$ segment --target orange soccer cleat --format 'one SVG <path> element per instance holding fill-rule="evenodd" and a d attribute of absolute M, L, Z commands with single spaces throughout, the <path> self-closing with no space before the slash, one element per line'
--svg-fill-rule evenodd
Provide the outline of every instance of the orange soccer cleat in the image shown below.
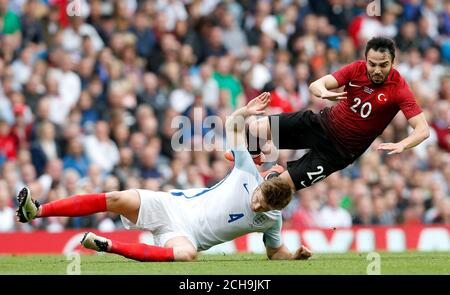
<path fill-rule="evenodd" d="M 252 155 L 253 160 L 256 165 L 261 165 L 263 163 L 262 159 L 262 155 L 261 153 L 257 155 Z M 228 150 L 224 152 L 224 156 L 228 161 L 233 162 L 234 162 L 234 157 L 232 152 L 230 151 L 232 150 Z"/>
<path fill-rule="evenodd" d="M 266 180 L 270 179 L 270 178 L 278 176 L 286 170 L 280 165 L 276 164 L 269 169 L 260 173 L 261 176 Z"/>

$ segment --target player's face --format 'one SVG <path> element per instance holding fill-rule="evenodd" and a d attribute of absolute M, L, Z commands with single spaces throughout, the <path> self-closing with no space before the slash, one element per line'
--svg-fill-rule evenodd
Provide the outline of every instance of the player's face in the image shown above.
<path fill-rule="evenodd" d="M 375 84 L 382 84 L 387 78 L 392 67 L 392 58 L 389 52 L 381 52 L 370 49 L 367 54 L 366 62 L 367 70 L 368 75 L 370 80 Z"/>
<path fill-rule="evenodd" d="M 251 207 L 252 211 L 257 212 L 266 212 L 271 210 L 271 208 L 266 204 L 265 199 L 261 191 L 258 187 L 254 192 L 252 196 L 251 205 Z"/>

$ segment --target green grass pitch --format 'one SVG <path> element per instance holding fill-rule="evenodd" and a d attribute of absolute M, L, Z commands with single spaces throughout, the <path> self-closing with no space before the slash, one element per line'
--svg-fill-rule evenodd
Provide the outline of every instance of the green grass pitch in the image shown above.
<path fill-rule="evenodd" d="M 250 254 L 216 255 L 200 255 L 198 260 L 194 262 L 144 263 L 133 261 L 113 254 L 95 255 L 80 255 L 80 266 L 81 274 L 116 274 L 153 275 L 157 274 L 172 275 L 204 275 L 215 274 L 231 275 L 238 274 L 244 275 L 257 274 L 263 275 L 344 274 L 365 274 L 371 261 L 367 260 L 367 254 L 361 253 L 348 253 L 344 254 L 316 254 L 308 261 L 269 261 L 264 255 Z M 421 252 L 387 253 L 380 252 L 381 262 L 381 274 L 450 274 L 450 252 Z M 47 255 L 9 256 L 0 256 L 0 274 L 52 274 L 65 275 L 73 260 L 69 260 L 63 255 Z"/>

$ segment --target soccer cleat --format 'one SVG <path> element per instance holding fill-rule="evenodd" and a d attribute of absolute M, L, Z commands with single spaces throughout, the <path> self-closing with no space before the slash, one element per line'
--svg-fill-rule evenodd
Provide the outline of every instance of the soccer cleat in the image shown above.
<path fill-rule="evenodd" d="M 90 232 L 86 232 L 83 237 L 83 238 L 80 242 L 84 247 L 99 252 L 104 252 L 108 251 L 109 244 L 109 240 L 103 237 L 95 235 L 94 233 Z"/>
<path fill-rule="evenodd" d="M 296 259 L 302 260 L 306 260 L 310 258 L 312 255 L 312 251 L 310 250 L 306 247 L 302 245 L 297 251 L 296 254 Z"/>
<path fill-rule="evenodd" d="M 274 177 L 276 177 L 278 176 L 286 170 L 280 165 L 274 165 L 269 169 L 260 173 L 264 180 L 268 180 Z"/>
<path fill-rule="evenodd" d="M 262 155 L 261 153 L 257 155 L 251 155 L 254 163 L 257 165 L 261 165 L 263 163 L 262 159 Z M 230 149 L 224 152 L 224 156 L 228 161 L 233 162 L 234 162 L 234 156 Z"/>
<path fill-rule="evenodd" d="M 25 223 L 29 222 L 35 218 L 38 213 L 40 205 L 38 201 L 32 199 L 30 191 L 27 187 L 24 187 L 19 193 L 17 196 L 19 206 L 16 212 L 20 222 Z"/>
<path fill-rule="evenodd" d="M 231 162 L 234 162 L 234 157 L 233 153 L 229 150 L 228 150 L 224 152 L 224 155 L 225 159 L 226 159 Z"/>

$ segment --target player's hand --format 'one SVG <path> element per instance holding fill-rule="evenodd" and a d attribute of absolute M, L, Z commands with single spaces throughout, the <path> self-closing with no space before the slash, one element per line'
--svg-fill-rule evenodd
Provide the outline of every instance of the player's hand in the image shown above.
<path fill-rule="evenodd" d="M 343 100 L 347 99 L 347 92 L 338 92 L 338 93 L 326 90 L 323 90 L 321 94 L 320 98 L 325 99 L 332 101 L 336 101 Z"/>
<path fill-rule="evenodd" d="M 246 106 L 246 110 L 248 115 L 261 115 L 265 114 L 265 109 L 268 105 L 270 102 L 270 93 L 268 92 L 264 92 L 258 96 L 250 101 Z"/>
<path fill-rule="evenodd" d="M 294 255 L 294 259 L 297 260 L 305 260 L 311 257 L 312 256 L 312 252 L 306 247 L 305 246 L 301 246 L 295 253 Z"/>
<path fill-rule="evenodd" d="M 388 154 L 389 155 L 394 154 L 398 154 L 404 151 L 407 148 L 401 143 L 381 143 L 378 148 L 378 150 L 382 150 L 389 151 Z"/>

